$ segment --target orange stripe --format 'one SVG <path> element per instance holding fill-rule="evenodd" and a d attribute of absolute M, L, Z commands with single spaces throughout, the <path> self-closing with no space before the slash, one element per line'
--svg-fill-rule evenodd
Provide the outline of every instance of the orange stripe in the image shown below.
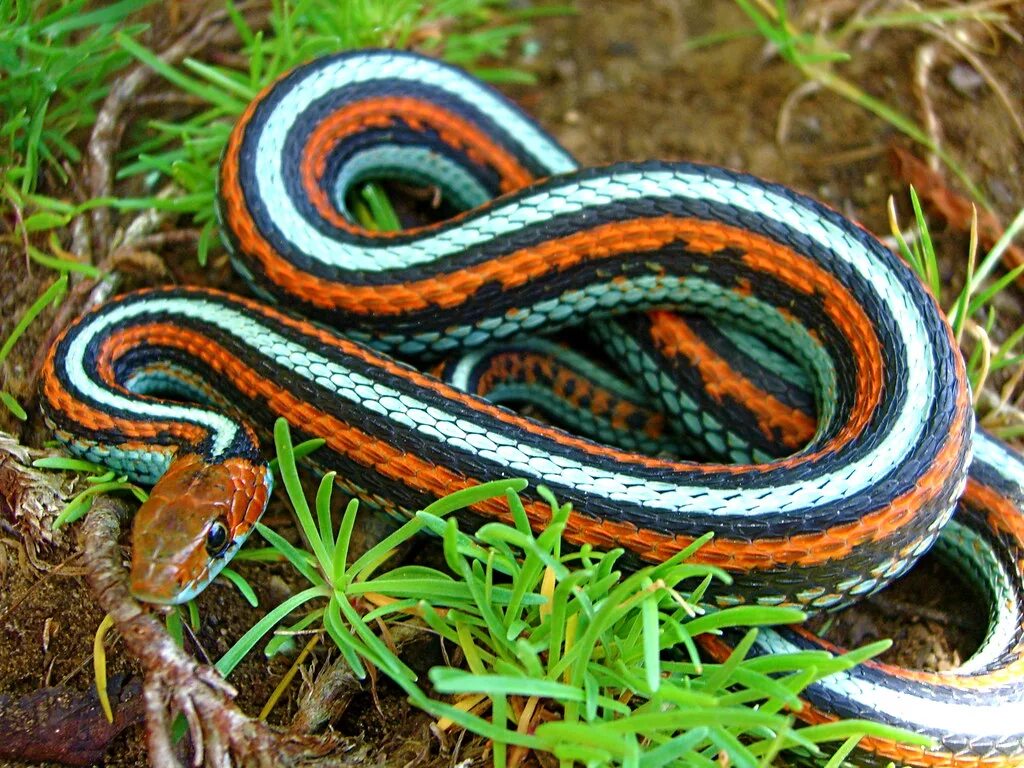
<path fill-rule="evenodd" d="M 866 736 L 858 744 L 858 749 L 882 756 L 897 763 L 926 768 L 1010 768 L 1021 765 L 1021 758 L 1017 756 L 986 756 L 964 753 L 954 753 L 943 750 L 930 750 L 878 737 Z M 837 716 L 818 709 L 805 699 L 801 699 L 803 705 L 800 710 L 793 710 L 794 717 L 809 725 L 815 725 L 839 721 Z M 734 650 L 720 638 L 706 634 L 697 638 L 699 644 L 715 661 L 724 662 Z M 922 673 L 906 674 L 913 671 L 868 661 L 864 663 L 883 668 L 887 673 L 905 677 L 913 677 L 918 674 L 934 677 L 939 676 Z M 790 627 L 836 654 L 846 653 L 844 649 L 835 646 L 798 627 Z M 943 684 L 950 684 L 950 680 L 942 680 Z"/>
<path fill-rule="evenodd" d="M 55 372 L 56 367 L 55 353 L 70 329 L 65 329 L 50 349 L 44 367 L 43 382 L 43 395 L 52 410 L 62 413 L 81 427 L 88 431 L 120 432 L 130 440 L 143 441 L 147 449 L 156 449 L 155 438 L 167 434 L 184 443 L 195 444 L 201 441 L 207 434 L 206 430 L 198 425 L 175 421 L 141 421 L 121 419 L 103 410 L 90 407 L 63 388 Z M 111 353 L 110 342 L 101 349 L 99 356 L 100 374 L 113 389 L 129 397 L 160 402 L 155 398 L 145 398 L 128 392 L 115 382 L 109 361 Z"/>
<path fill-rule="evenodd" d="M 789 407 L 737 372 L 696 334 L 682 316 L 666 311 L 653 311 L 648 314 L 652 322 L 650 328 L 651 336 L 661 353 L 668 357 L 685 357 L 700 375 L 705 390 L 719 404 L 727 397 L 738 403 L 752 413 L 762 434 L 771 441 L 779 440 L 789 449 L 796 450 L 806 445 L 813 436 L 817 425 L 816 419 L 794 408 Z"/>
<path fill-rule="evenodd" d="M 852 295 L 838 279 L 811 260 L 777 244 L 771 240 L 747 231 L 718 226 L 706 228 L 687 243 L 690 249 L 711 254 L 727 247 L 739 247 L 743 252 L 742 261 L 754 271 L 775 277 L 794 290 L 822 301 L 824 311 L 849 344 L 856 363 L 857 402 L 848 420 L 837 433 L 839 440 L 851 439 L 862 431 L 879 403 L 883 382 L 881 347 L 874 326 Z M 780 312 L 787 314 L 784 307 L 777 307 Z"/>
<path fill-rule="evenodd" d="M 266 400 L 272 409 L 315 434 L 325 435 L 334 450 L 423 492 L 441 495 L 479 482 L 395 450 L 392 446 L 340 422 L 261 377 L 205 337 L 169 324 L 128 328 L 123 335 L 133 335 L 135 342 L 158 343 L 187 350 L 234 380 L 245 396 Z M 848 555 L 860 544 L 882 540 L 912 521 L 923 503 L 936 495 L 961 452 L 963 419 L 966 405 L 966 392 L 948 441 L 932 468 L 923 476 L 915 489 L 863 518 L 825 531 L 753 541 L 716 538 L 699 550 L 695 561 L 720 565 L 734 571 L 774 568 L 788 564 L 810 566 Z M 580 439 L 467 396 L 429 376 L 407 368 L 301 320 L 291 318 L 247 300 L 227 297 L 277 322 L 296 329 L 401 378 L 512 426 L 580 449 L 593 456 L 604 456 L 632 464 L 706 473 L 748 474 L 758 468 L 723 465 L 700 465 L 639 456 Z M 575 544 L 589 543 L 606 548 L 625 546 L 647 561 L 661 562 L 692 542 L 692 537 L 667 535 L 626 522 L 601 520 L 574 511 L 567 524 L 566 539 Z M 545 502 L 528 503 L 526 512 L 535 526 L 543 526 L 551 515 Z M 493 503 L 482 512 L 498 519 L 511 520 L 502 503 Z M 790 461 L 809 461 L 812 457 L 802 456 Z M 196 295 L 211 294 L 215 291 L 195 291 Z"/>
<path fill-rule="evenodd" d="M 319 308 L 388 317 L 433 308 L 451 308 L 461 305 L 486 284 L 495 283 L 509 291 L 548 274 L 561 272 L 587 261 L 604 260 L 634 252 L 657 249 L 681 240 L 689 250 L 713 255 L 723 249 L 737 247 L 745 251 L 745 260 L 754 268 L 786 279 L 797 289 L 811 291 L 816 284 L 825 295 L 825 305 L 838 328 L 850 333 L 851 345 L 860 363 L 871 361 L 870 350 L 858 341 L 866 331 L 866 344 L 875 339 L 871 324 L 864 325 L 859 305 L 834 277 L 809 260 L 769 239 L 717 222 L 666 216 L 609 223 L 529 247 L 454 272 L 402 283 L 367 286 L 350 285 L 317 277 L 282 259 L 257 230 L 241 199 L 232 161 L 224 164 L 226 214 L 243 251 L 256 261 L 271 281 L 285 291 Z M 873 376 L 880 376 L 880 356 L 875 354 Z M 833 299 L 831 289 L 836 288 L 841 296 Z M 856 313 L 851 324 L 850 315 L 847 311 Z"/>
<path fill-rule="evenodd" d="M 332 149 L 347 137 L 374 127 L 388 127 L 399 119 L 418 130 L 433 129 L 446 144 L 463 152 L 476 164 L 492 168 L 498 176 L 501 193 L 507 193 L 530 184 L 535 178 L 515 157 L 468 121 L 434 104 L 410 97 L 382 97 L 358 102 L 340 109 L 321 120 L 311 133 L 303 150 L 300 170 L 304 190 L 320 214 L 334 225 L 347 231 L 366 235 L 371 233 L 342 216 L 329 199 L 321 184 Z M 429 225 L 397 232 L 376 232 L 372 234 L 385 237 L 429 230 L 437 225 Z"/>

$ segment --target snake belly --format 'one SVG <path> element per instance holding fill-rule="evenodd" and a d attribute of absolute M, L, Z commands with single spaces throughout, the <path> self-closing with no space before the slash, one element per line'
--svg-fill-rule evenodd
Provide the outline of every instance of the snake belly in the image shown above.
<path fill-rule="evenodd" d="M 397 514 L 406 514 L 447 493 L 491 479 L 522 475 L 575 507 L 565 534 L 570 543 L 625 547 L 636 562 L 663 560 L 709 530 L 716 534 L 697 559 L 729 569 L 736 582 L 714 597 L 723 604 L 752 601 L 834 608 L 897 577 L 937 539 L 964 487 L 974 427 L 962 360 L 932 299 L 904 265 L 864 230 L 806 196 L 743 174 L 687 163 L 645 163 L 576 170 L 574 160 L 508 100 L 455 69 L 409 53 L 363 52 L 323 58 L 285 76 L 255 100 L 232 134 L 221 171 L 219 213 L 235 266 L 259 295 L 316 320 L 316 324 L 259 303 L 204 289 L 163 289 L 124 296 L 85 316 L 60 339 L 47 362 L 44 408 L 58 435 L 80 454 L 102 460 L 142 481 L 172 482 L 191 494 L 209 467 L 230 467 L 215 478 L 229 499 L 213 523 L 229 530 L 226 547 L 211 555 L 209 529 L 176 531 L 191 549 L 180 559 L 157 531 L 136 544 L 132 559 L 170 563 L 140 576 L 140 588 L 169 603 L 199 591 L 246 536 L 265 501 L 268 482 L 252 430 L 220 410 L 165 401 L 154 395 L 185 390 L 244 414 L 260 433 L 280 414 L 305 433 L 328 438 L 322 461 L 349 491 Z M 618 450 L 524 418 L 394 360 L 390 355 L 434 357 L 533 332 L 543 332 L 639 310 L 672 307 L 726 322 L 789 349 L 812 381 L 819 420 L 807 447 L 786 458 L 749 464 L 700 464 Z M 388 234 L 364 230 L 351 220 L 349 192 L 369 177 L 439 185 L 455 214 L 444 222 Z M 524 502 L 534 526 L 542 526 L 548 505 L 528 490 Z M 508 510 L 492 502 L 473 510 L 479 519 L 505 519 Z"/>

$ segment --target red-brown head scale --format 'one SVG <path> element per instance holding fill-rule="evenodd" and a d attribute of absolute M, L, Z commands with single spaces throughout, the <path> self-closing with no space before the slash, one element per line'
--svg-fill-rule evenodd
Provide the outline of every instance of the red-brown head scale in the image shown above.
<path fill-rule="evenodd" d="M 211 463 L 193 452 L 176 457 L 166 472 L 154 486 L 149 498 L 139 509 L 134 518 L 130 588 L 135 598 L 148 602 L 164 604 L 178 604 L 187 601 L 202 591 L 238 550 L 265 509 L 271 488 L 271 475 L 266 465 L 248 458 L 234 457 Z"/>

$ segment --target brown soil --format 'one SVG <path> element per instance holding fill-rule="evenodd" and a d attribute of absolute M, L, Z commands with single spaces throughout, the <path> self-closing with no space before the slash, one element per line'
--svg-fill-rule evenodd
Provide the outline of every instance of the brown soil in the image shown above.
<path fill-rule="evenodd" d="M 654 158 L 693 160 L 724 165 L 783 182 L 819 198 L 878 232 L 887 232 L 886 199 L 893 193 L 905 213 L 905 187 L 886 159 L 890 145 L 911 146 L 895 129 L 832 93 L 819 91 L 797 101 L 791 110 L 786 141 L 778 143 L 780 113 L 792 92 L 803 83 L 801 76 L 753 37 L 690 51 L 688 43 L 696 37 L 750 26 L 733 4 L 656 1 L 579 0 L 575 16 L 542 21 L 527 45 L 521 63 L 537 72 L 540 85 L 510 92 L 586 164 Z M 0 538 L 0 694 L 23 695 L 46 685 L 67 685 L 87 693 L 92 683 L 90 643 L 101 614 L 71 563 L 45 575 L 24 560 L 26 529 L 3 503 Z M 827 621 L 832 642 L 857 645 L 883 636 L 896 639 L 886 660 L 918 668 L 944 669 L 967 657 L 984 632 L 985 612 L 966 588 L 948 588 L 960 583 L 955 574 L 928 558 L 911 575 L 882 595 Z M 928 87 L 947 143 L 1006 220 L 1024 203 L 1020 139 L 988 86 L 950 86 L 954 64 L 937 64 Z M 358 697 L 336 729 L 366 738 L 387 764 L 454 764 L 467 757 L 486 763 L 482 746 L 441 745 L 425 717 L 409 709 L 399 695 L 382 685 L 380 710 L 369 694 Z M 861 36 L 841 72 L 915 119 L 921 114 L 912 87 L 915 54 L 930 38 L 916 30 Z M 35 385 L 33 363 L 39 346 L 46 344 L 52 310 L 31 328 L 2 372 L 2 385 L 30 408 L 29 424 L 19 425 L 2 412 L 0 426 L 19 435 L 26 444 L 39 445 L 46 435 L 32 405 Z M 214 658 L 261 615 L 220 582 L 201 596 L 199 643 Z M 0 271 L 0 337 L 4 337 L 51 276 L 38 266 L 29 270 L 17 245 L 0 244 L 6 267 Z M 286 669 L 287 660 L 264 661 L 254 654 L 231 677 L 246 711 L 258 711 Z M 1023 47 L 1003 41 L 1002 55 L 984 58 L 1017 101 L 1024 88 Z M 296 587 L 285 568 L 247 566 L 243 569 L 267 607 Z M 193 254 L 186 249 L 163 254 L 179 281 L 230 282 L 223 258 L 210 271 L 195 270 Z M 141 727 L 136 724 L 116 739 L 104 765 L 144 765 Z M 936 222 L 936 239 L 948 277 L 961 268 L 967 237 Z M 52 567 L 72 557 L 74 537 L 65 537 L 59 546 L 43 547 L 38 556 Z M 108 653 L 112 673 L 134 671 L 115 643 Z M 271 721 L 286 722 L 298 701 L 293 694 L 272 714 Z M 286 531 L 288 523 L 282 514 L 268 520 Z M 1021 316 L 1011 301 L 1012 321 Z"/>

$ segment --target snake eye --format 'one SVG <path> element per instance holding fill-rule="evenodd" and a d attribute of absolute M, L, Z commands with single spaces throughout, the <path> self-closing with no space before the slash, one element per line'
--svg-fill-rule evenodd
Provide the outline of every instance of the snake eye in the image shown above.
<path fill-rule="evenodd" d="M 220 556 L 227 548 L 230 540 L 226 524 L 220 520 L 216 520 L 211 525 L 207 533 L 206 542 L 206 549 L 209 555 L 213 557 Z"/>

